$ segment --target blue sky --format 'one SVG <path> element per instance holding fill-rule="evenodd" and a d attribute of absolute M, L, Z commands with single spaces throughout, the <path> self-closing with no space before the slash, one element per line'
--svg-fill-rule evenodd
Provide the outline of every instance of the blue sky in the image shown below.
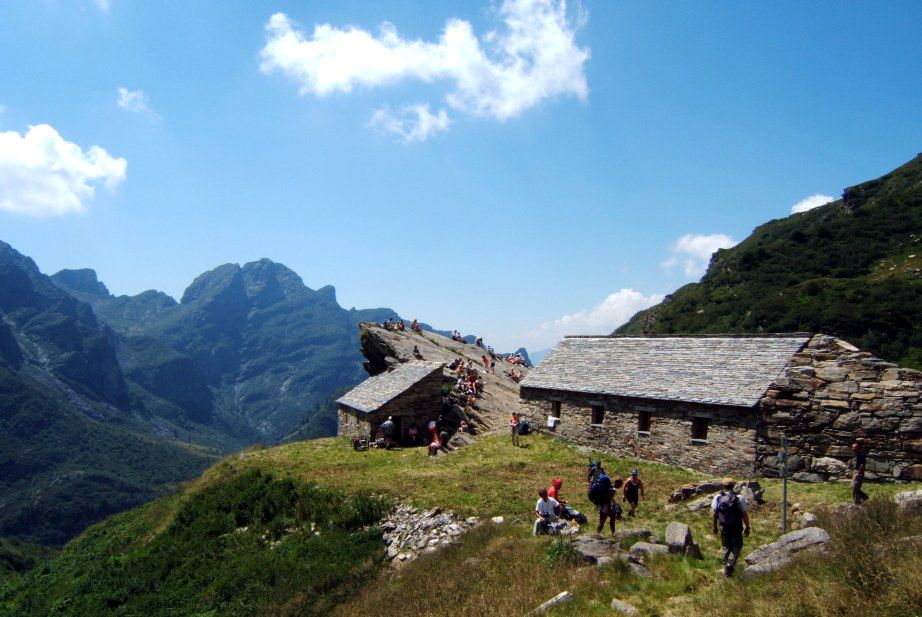
<path fill-rule="evenodd" d="M 813 205 L 898 166 L 922 150 L 921 3 L 674 3 L 530 0 L 456 2 L 144 2 L 128 0 L 24 0 L 0 3 L 0 237 L 51 272 L 67 267 L 93 267 L 115 294 L 160 289 L 178 297 L 195 275 L 220 264 L 268 257 L 295 269 L 311 287 L 333 284 L 344 307 L 387 306 L 440 327 L 481 334 L 501 349 L 547 347 L 565 333 L 605 332 L 643 306 L 698 276 L 713 249 L 740 240 L 765 220 L 787 216 L 802 199 Z"/>

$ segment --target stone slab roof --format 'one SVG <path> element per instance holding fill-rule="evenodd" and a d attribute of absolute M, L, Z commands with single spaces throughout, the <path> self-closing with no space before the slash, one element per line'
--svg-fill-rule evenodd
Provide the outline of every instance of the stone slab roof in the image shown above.
<path fill-rule="evenodd" d="M 427 362 L 413 362 L 401 364 L 392 371 L 370 377 L 335 401 L 340 404 L 366 413 L 375 411 L 436 371 L 441 371 L 442 364 Z"/>
<path fill-rule="evenodd" d="M 585 393 L 747 407 L 756 405 L 773 381 L 782 371 L 793 356 L 807 344 L 811 335 L 798 333 L 789 335 L 743 336 L 567 337 L 520 383 L 523 388 L 549 389 Z"/>

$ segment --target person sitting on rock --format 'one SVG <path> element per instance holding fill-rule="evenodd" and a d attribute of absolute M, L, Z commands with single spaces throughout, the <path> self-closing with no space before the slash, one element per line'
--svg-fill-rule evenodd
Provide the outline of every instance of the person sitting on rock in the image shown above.
<path fill-rule="evenodd" d="M 414 319 L 411 324 L 411 330 L 417 333 L 421 333 L 422 332 L 422 328 L 419 324 L 417 319 Z"/>
<path fill-rule="evenodd" d="M 567 501 L 561 498 L 559 494 L 562 484 L 562 479 L 556 476 L 552 481 L 551 485 L 548 489 L 548 496 L 556 500 L 560 506 L 557 513 L 560 517 L 564 508 L 567 504 Z"/>
<path fill-rule="evenodd" d="M 720 525 L 721 543 L 725 550 L 723 558 L 724 564 L 723 572 L 726 577 L 732 576 L 735 566 L 743 547 L 743 535 L 748 536 L 750 532 L 749 508 L 745 498 L 733 492 L 735 481 L 731 478 L 724 478 L 722 482 L 723 490 L 714 497 L 711 506 L 713 513 L 713 534 L 718 535 L 718 525 Z"/>
<path fill-rule="evenodd" d="M 554 499 L 549 497 L 547 489 L 543 488 L 538 490 L 539 498 L 536 504 L 535 509 L 536 518 L 533 529 L 533 535 L 536 536 L 540 534 L 549 534 L 551 530 L 551 525 L 559 520 L 557 513 L 560 504 Z"/>
<path fill-rule="evenodd" d="M 475 344 L 477 347 L 484 348 L 483 338 L 479 337 L 475 339 Z"/>
<path fill-rule="evenodd" d="M 414 357 L 419 360 L 423 360 L 424 359 L 417 345 L 414 345 L 413 352 Z"/>

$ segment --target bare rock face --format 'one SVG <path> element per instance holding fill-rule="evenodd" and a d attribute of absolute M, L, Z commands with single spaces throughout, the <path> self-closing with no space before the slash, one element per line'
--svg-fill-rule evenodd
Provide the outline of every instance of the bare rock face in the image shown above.
<path fill-rule="evenodd" d="M 821 551 L 829 540 L 829 534 L 823 529 L 816 527 L 810 527 L 783 535 L 775 542 L 761 546 L 755 551 L 745 557 L 746 566 L 744 572 L 745 576 L 759 575 L 788 565 L 797 554 L 814 551 Z"/>

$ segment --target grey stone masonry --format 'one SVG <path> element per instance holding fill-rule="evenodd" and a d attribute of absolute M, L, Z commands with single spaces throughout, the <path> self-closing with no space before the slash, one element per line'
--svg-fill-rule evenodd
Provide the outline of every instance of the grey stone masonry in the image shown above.
<path fill-rule="evenodd" d="M 866 480 L 922 480 L 922 372 L 904 368 L 876 357 L 832 336 L 815 335 L 805 348 L 793 356 L 785 369 L 772 384 L 759 404 L 764 423 L 759 431 L 757 465 L 768 476 L 778 475 L 777 455 L 782 431 L 789 440 L 789 472 L 819 480 L 847 476 L 854 461 L 850 445 L 857 438 L 865 439 L 868 455 Z"/>
<path fill-rule="evenodd" d="M 751 475 L 754 471 L 756 452 L 756 432 L 759 418 L 755 409 L 743 409 L 733 406 L 709 405 L 676 401 L 652 400 L 534 389 L 523 386 L 520 391 L 531 424 L 544 426 L 556 403 L 560 407 L 560 422 L 553 431 L 561 437 L 619 455 L 646 459 L 717 474 Z M 706 425 L 706 436 L 701 439 L 693 438 L 693 424 Z M 649 418 L 649 431 L 639 431 L 641 414 Z M 594 417 L 593 407 L 604 409 L 600 417 Z"/>
<path fill-rule="evenodd" d="M 399 365 L 393 370 L 370 377 L 342 396 L 335 402 L 359 411 L 370 412 L 375 411 L 409 389 L 418 382 L 437 371 L 441 372 L 442 365 L 437 363 L 413 362 Z"/>

